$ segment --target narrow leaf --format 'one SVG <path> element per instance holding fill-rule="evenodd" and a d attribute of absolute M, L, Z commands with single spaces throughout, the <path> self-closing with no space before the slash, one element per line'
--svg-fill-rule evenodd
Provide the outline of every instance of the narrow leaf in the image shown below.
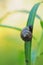
<path fill-rule="evenodd" d="M 28 19 L 26 26 L 33 26 L 34 24 L 35 17 L 37 12 L 38 6 L 39 8 L 40 3 L 38 3 L 34 5 L 30 12 Z M 27 62 L 27 64 L 25 65 L 32 65 L 30 64 L 29 64 L 30 62 L 31 64 L 31 47 L 32 41 L 31 43 L 32 40 L 28 42 L 25 42 L 25 56 L 27 60 L 28 58 L 29 62 L 29 63 Z M 27 45 L 27 43 L 28 43 L 28 44 Z M 27 50 L 28 50 L 28 51 L 27 52 Z M 34 59 L 34 58 L 33 57 L 33 59 Z"/>
<path fill-rule="evenodd" d="M 31 41 L 27 42 L 25 42 L 25 57 L 26 65 L 31 65 Z"/>
<path fill-rule="evenodd" d="M 30 15 L 30 11 L 26 10 L 15 10 L 14 12 L 13 10 L 13 14 L 15 11 L 15 13 L 19 12 L 20 13 L 24 13 L 28 14 L 29 13 Z M 41 20 L 41 17 L 40 16 L 36 14 L 36 17 Z"/>
<path fill-rule="evenodd" d="M 10 26 L 4 25 L 0 25 L 0 27 L 2 27 L 14 29 L 19 31 L 23 30 L 17 27 Z"/>
<path fill-rule="evenodd" d="M 13 10 L 15 11 L 8 12 L 1 18 L 0 19 L 0 23 L 6 18 L 10 15 L 16 13 L 24 13 L 28 14 L 29 13 L 30 15 L 30 11 L 26 10 Z M 40 21 L 41 19 L 41 17 L 40 16 L 36 14 L 36 16 Z"/>
<path fill-rule="evenodd" d="M 38 8 L 40 4 L 41 3 L 38 3 L 34 5 L 30 12 L 30 14 L 28 18 L 27 25 L 28 26 L 32 25 L 33 26 L 36 14 Z"/>

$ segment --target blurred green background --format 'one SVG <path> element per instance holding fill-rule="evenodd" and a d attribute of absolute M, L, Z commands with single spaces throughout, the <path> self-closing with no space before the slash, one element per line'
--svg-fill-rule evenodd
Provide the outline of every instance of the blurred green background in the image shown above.
<path fill-rule="evenodd" d="M 21 32 L 14 29 L 7 28 L 3 27 L 0 27 L 0 65 L 26 65 L 25 62 L 25 55 L 24 51 L 25 53 L 24 45 L 24 41 L 22 41 L 21 37 L 20 39 L 20 34 Z M 12 12 L 15 10 L 29 10 L 30 11 L 33 5 L 38 2 L 43 1 L 43 0 L 0 0 L 0 24 L 12 26 L 18 27 L 22 29 L 26 26 L 27 21 L 28 17 L 29 14 L 23 13 L 18 12 L 20 13 Z M 38 42 L 40 39 L 42 31 L 42 29 L 40 25 L 40 20 L 37 18 L 35 18 L 34 29 L 33 30 L 33 34 L 36 39 L 37 40 L 33 39 L 32 40 L 32 48 L 31 46 L 32 52 L 35 52 L 36 48 L 37 50 Z M 37 59 L 35 60 L 35 64 L 33 65 L 39 65 L 43 64 L 43 60 L 42 62 L 43 58 L 43 55 L 41 55 L 39 54 L 43 52 L 43 43 L 42 45 L 43 41 L 43 39 L 42 37 L 40 48 L 38 51 L 38 53 L 36 52 L 38 55 Z M 43 21 L 43 3 L 39 8 L 37 12 L 37 13 L 42 19 Z M 8 13 L 11 12 L 10 14 Z M 33 55 L 34 57 L 34 54 Z"/>

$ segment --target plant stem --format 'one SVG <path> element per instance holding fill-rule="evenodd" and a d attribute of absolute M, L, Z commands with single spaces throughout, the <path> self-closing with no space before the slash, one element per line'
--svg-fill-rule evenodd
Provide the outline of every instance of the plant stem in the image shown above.
<path fill-rule="evenodd" d="M 25 57 L 26 65 L 31 65 L 31 42 L 25 42 Z"/>
<path fill-rule="evenodd" d="M 15 13 L 19 12 L 20 13 L 24 13 L 28 14 L 29 13 L 30 15 L 30 11 L 26 10 L 16 10 L 9 13 L 14 13 L 15 11 Z M 36 16 L 40 21 L 41 19 L 41 17 L 40 16 L 36 14 Z"/>
<path fill-rule="evenodd" d="M 13 10 L 15 11 L 8 12 L 1 18 L 0 19 L 0 23 L 6 18 L 10 15 L 16 13 L 24 13 L 28 14 L 29 13 L 30 15 L 30 11 L 26 10 Z M 40 16 L 36 14 L 36 16 L 40 21 L 41 19 L 41 17 Z"/>
<path fill-rule="evenodd" d="M 29 26 L 27 27 L 32 26 L 32 31 L 33 31 L 34 22 L 37 10 L 40 4 L 41 3 L 38 3 L 34 5 L 30 12 L 30 14 L 28 18 L 28 20 L 26 26 Z M 26 65 L 31 65 L 31 49 L 32 41 L 31 43 L 32 39 L 31 38 L 31 41 L 29 41 L 25 42 L 25 53 Z M 32 32 L 32 33 L 33 33 L 34 32 Z"/>
<path fill-rule="evenodd" d="M 19 31 L 23 30 L 17 27 L 10 26 L 4 25 L 0 25 L 0 27 L 2 27 L 14 29 Z"/>

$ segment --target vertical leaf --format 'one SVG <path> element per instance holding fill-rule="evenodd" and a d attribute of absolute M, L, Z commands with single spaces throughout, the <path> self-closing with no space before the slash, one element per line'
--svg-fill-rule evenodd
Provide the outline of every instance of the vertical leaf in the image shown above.
<path fill-rule="evenodd" d="M 30 14 L 28 18 L 27 25 L 28 26 L 32 25 L 33 26 L 36 14 L 38 8 L 40 4 L 41 3 L 38 3 L 34 5 L 30 12 Z"/>
<path fill-rule="evenodd" d="M 28 19 L 26 26 L 33 26 L 34 24 L 34 22 L 37 10 L 40 4 L 41 3 L 38 3 L 34 5 L 30 12 Z M 26 59 L 28 62 L 26 62 L 26 65 L 31 65 L 31 45 L 32 41 L 31 43 L 32 39 L 31 41 L 25 42 L 25 55 Z M 28 59 L 29 60 L 27 60 L 27 59 Z"/>
<path fill-rule="evenodd" d="M 31 65 L 31 43 L 29 42 L 25 42 L 25 57 L 26 65 Z"/>

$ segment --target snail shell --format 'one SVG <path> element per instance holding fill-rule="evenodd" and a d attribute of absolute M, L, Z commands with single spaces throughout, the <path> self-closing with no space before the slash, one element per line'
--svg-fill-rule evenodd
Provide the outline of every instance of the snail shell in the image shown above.
<path fill-rule="evenodd" d="M 29 27 L 27 27 L 22 30 L 21 35 L 22 40 L 26 41 L 30 41 L 32 38 L 32 32 L 31 32 Z"/>

